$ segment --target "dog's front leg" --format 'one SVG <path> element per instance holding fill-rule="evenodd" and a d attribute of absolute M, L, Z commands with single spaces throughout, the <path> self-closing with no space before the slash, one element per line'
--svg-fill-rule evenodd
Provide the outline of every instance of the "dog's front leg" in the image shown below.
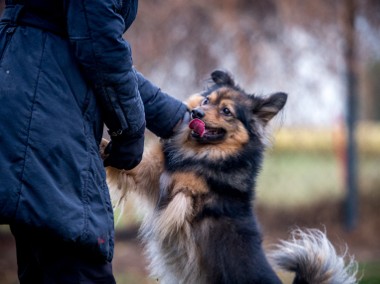
<path fill-rule="evenodd" d="M 107 182 L 109 187 L 112 200 L 116 206 L 121 203 L 125 199 L 128 192 L 134 192 L 154 206 L 157 202 L 159 194 L 159 182 L 160 176 L 163 171 L 163 161 L 164 159 L 160 143 L 157 140 L 157 143 L 152 144 L 144 153 L 142 160 L 136 167 L 130 170 L 121 170 L 111 167 L 107 167 L 106 171 L 107 173 Z M 100 147 L 100 153 L 103 159 L 107 156 L 104 151 L 109 141 L 103 138 Z"/>

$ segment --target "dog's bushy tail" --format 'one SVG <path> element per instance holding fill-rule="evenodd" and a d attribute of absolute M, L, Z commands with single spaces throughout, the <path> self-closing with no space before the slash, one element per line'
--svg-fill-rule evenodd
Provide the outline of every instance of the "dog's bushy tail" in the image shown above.
<path fill-rule="evenodd" d="M 316 229 L 309 229 L 305 230 L 297 229 L 292 231 L 290 240 L 280 242 L 270 256 L 274 264 L 280 268 L 288 271 L 295 272 L 295 278 L 293 283 L 324 284 L 350 284 L 357 283 L 356 277 L 358 269 L 358 265 L 354 258 L 347 254 L 347 250 L 341 255 L 338 254 L 324 232 Z"/>

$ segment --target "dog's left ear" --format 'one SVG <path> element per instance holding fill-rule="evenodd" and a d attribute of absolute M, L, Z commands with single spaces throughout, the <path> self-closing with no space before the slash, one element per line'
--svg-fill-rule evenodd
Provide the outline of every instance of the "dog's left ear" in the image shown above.
<path fill-rule="evenodd" d="M 266 124 L 283 108 L 286 103 L 287 99 L 287 95 L 286 93 L 278 92 L 280 93 L 275 93 L 267 97 L 268 98 L 263 98 L 256 106 L 254 110 L 255 114 L 257 115 L 260 120 Z"/>
<path fill-rule="evenodd" d="M 224 85 L 234 87 L 235 85 L 235 83 L 231 75 L 227 72 L 220 70 L 216 70 L 211 73 L 211 78 L 214 83 L 220 85 Z"/>

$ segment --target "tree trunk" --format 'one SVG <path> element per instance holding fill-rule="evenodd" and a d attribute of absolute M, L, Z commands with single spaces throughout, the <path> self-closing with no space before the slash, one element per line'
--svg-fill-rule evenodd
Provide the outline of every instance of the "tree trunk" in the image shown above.
<path fill-rule="evenodd" d="M 357 224 L 358 214 L 357 210 L 358 206 L 357 177 L 357 148 L 355 136 L 356 131 L 358 94 L 358 76 L 355 29 L 355 15 L 356 9 L 355 0 L 346 0 L 342 2 L 344 6 L 343 22 L 344 40 L 344 58 L 346 64 L 344 78 L 346 82 L 347 94 L 346 116 L 347 132 L 347 146 L 346 151 L 347 155 L 346 174 L 346 184 L 347 190 L 345 211 L 346 215 L 345 222 L 346 229 L 350 231 L 354 229 Z"/>

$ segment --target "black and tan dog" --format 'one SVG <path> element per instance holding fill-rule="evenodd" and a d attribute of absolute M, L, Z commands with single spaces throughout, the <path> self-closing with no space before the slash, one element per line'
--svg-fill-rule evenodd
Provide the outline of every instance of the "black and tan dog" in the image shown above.
<path fill-rule="evenodd" d="M 107 169 L 108 180 L 112 195 L 122 201 L 127 192 L 135 192 L 146 202 L 148 209 L 141 228 L 141 234 L 150 264 L 150 273 L 162 283 L 281 283 L 269 264 L 262 248 L 262 240 L 258 224 L 253 209 L 254 189 L 257 175 L 260 169 L 267 140 L 266 131 L 267 124 L 285 105 L 288 96 L 283 93 L 276 93 L 267 97 L 261 97 L 247 94 L 237 86 L 227 73 L 215 70 L 211 75 L 213 84 L 205 92 L 190 97 L 188 104 L 193 119 L 189 125 L 184 125 L 173 138 L 158 143 L 146 151 L 141 164 L 131 171 L 121 171 L 111 168 Z M 355 264 L 352 260 L 346 268 L 342 257 L 337 256 L 335 251 L 322 232 L 310 230 L 305 232 L 296 230 L 292 241 L 282 243 L 274 254 L 274 260 L 282 267 L 296 272 L 295 283 L 355 283 Z"/>

